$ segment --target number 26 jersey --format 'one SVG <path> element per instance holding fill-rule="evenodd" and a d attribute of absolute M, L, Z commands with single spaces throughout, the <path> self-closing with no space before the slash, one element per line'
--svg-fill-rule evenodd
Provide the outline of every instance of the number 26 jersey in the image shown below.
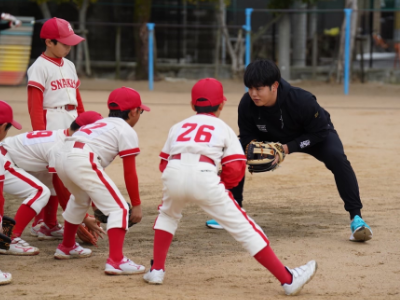
<path fill-rule="evenodd" d="M 225 122 L 211 114 L 196 114 L 176 124 L 171 128 L 166 142 L 159 157 L 167 161 L 170 155 L 185 153 L 199 154 L 212 158 L 217 166 L 220 163 L 224 164 L 236 160 L 246 160 L 243 150 L 235 133 Z"/>

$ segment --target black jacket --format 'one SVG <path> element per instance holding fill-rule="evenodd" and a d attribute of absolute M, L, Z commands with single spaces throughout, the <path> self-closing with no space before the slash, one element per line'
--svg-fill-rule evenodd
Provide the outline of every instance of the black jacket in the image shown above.
<path fill-rule="evenodd" d="M 244 149 L 251 140 L 255 139 L 262 141 L 279 142 L 283 144 L 287 144 L 290 153 L 300 151 L 305 148 L 310 147 L 324 140 L 327 136 L 330 130 L 334 130 L 334 126 L 331 122 L 329 113 L 319 106 L 314 95 L 300 88 L 294 87 L 281 78 L 278 89 L 277 100 L 274 106 L 270 107 L 257 107 L 252 100 L 247 92 L 244 94 L 238 108 L 238 123 L 241 143 Z"/>
<path fill-rule="evenodd" d="M 11 28 L 10 27 L 10 22 L 5 23 L 1 22 L 0 25 L 0 30 L 3 30 Z"/>

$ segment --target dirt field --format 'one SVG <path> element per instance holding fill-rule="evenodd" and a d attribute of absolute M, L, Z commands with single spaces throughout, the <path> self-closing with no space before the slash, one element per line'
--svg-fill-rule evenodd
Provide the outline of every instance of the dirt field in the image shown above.
<path fill-rule="evenodd" d="M 344 210 L 331 173 L 319 162 L 304 154 L 292 154 L 287 157 L 281 168 L 274 172 L 254 175 L 247 174 L 244 207 L 268 235 L 273 249 L 286 265 L 294 268 L 314 258 L 319 264 L 317 275 L 303 290 L 297 299 L 400 299 L 400 183 L 399 179 L 400 125 L 400 87 L 375 84 L 350 86 L 351 96 L 343 96 L 342 87 L 310 82 L 293 84 L 308 89 L 316 95 L 320 104 L 331 113 L 332 120 L 341 137 L 348 157 L 357 175 L 364 207 L 363 216 L 374 232 L 373 240 L 365 243 L 353 243 L 348 241 L 350 234 L 348 214 Z M 22 238 L 41 249 L 40 255 L 33 257 L 0 256 L 0 269 L 12 273 L 14 279 L 12 284 L 0 287 L 0 299 L 24 299 L 202 299 L 206 300 L 243 299 L 282 299 L 286 297 L 277 280 L 248 254 L 224 231 L 210 230 L 205 227 L 206 215 L 196 207 L 190 205 L 184 212 L 184 216 L 172 244 L 167 261 L 167 274 L 163 286 L 150 286 L 143 282 L 141 275 L 108 277 L 103 272 L 105 261 L 108 255 L 107 239 L 101 241 L 90 259 L 57 261 L 52 257 L 59 241 L 41 242 L 30 236 L 27 228 Z M 189 105 L 192 82 L 157 82 L 153 92 L 148 91 L 146 82 L 122 82 L 99 80 L 83 80 L 82 95 L 86 110 L 96 110 L 106 116 L 106 102 L 109 92 L 114 88 L 126 85 L 141 91 L 143 102 L 151 107 L 152 112 L 143 114 L 135 129 L 139 136 L 141 153 L 138 159 L 138 171 L 144 216 L 142 222 L 131 229 L 127 235 L 124 251 L 129 258 L 148 267 L 152 256 L 153 224 L 161 197 L 162 186 L 158 166 L 158 155 L 165 141 L 170 126 L 191 114 Z M 31 130 L 27 109 L 25 87 L 2 87 L 0 91 L 0 99 L 8 101 L 16 111 L 15 118 L 23 124 L 25 132 Z M 237 106 L 243 93 L 241 82 L 223 82 L 228 100 L 221 118 L 236 130 Z M 127 196 L 123 180 L 121 160 L 117 158 L 106 171 Z M 6 196 L 5 213 L 13 217 L 22 200 Z M 9 134 L 18 134 L 13 128 Z"/>

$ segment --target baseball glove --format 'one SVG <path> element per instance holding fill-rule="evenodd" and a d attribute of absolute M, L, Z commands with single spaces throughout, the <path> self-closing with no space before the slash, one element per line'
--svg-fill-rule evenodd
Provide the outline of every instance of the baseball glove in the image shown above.
<path fill-rule="evenodd" d="M 93 231 L 89 228 L 83 223 L 78 226 L 77 234 L 80 240 L 83 242 L 91 244 L 97 247 L 97 243 L 99 236 L 99 234 Z M 100 222 L 98 224 L 100 227 Z"/>
<path fill-rule="evenodd" d="M 7 250 L 9 250 L 10 245 L 11 241 L 10 237 L 9 237 L 4 234 L 0 233 L 0 249 Z"/>
<path fill-rule="evenodd" d="M 271 171 L 277 168 L 281 162 L 283 162 L 285 155 L 284 150 L 282 144 L 273 142 L 269 142 L 251 141 L 246 148 L 246 155 L 249 173 L 254 173 Z M 274 162 L 277 154 L 279 157 L 278 163 L 274 164 Z"/>
<path fill-rule="evenodd" d="M 97 208 L 94 211 L 94 217 L 101 223 L 107 223 L 108 219 L 108 216 L 104 215 L 104 213 Z M 129 208 L 129 213 L 128 218 L 129 224 L 128 222 L 128 227 L 131 227 L 137 223 L 130 222 L 131 211 L 132 213 L 132 207 L 130 203 L 127 203 Z"/>
<path fill-rule="evenodd" d="M 13 232 L 13 229 L 16 223 L 17 222 L 13 219 L 9 217 L 5 216 L 3 216 L 2 222 L 3 234 L 7 236 L 7 237 L 11 237 Z"/>

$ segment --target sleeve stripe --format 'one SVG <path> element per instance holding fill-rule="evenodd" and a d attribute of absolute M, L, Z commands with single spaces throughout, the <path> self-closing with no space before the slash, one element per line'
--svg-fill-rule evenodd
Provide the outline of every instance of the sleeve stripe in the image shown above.
<path fill-rule="evenodd" d="M 43 93 L 45 89 L 44 86 L 37 82 L 33 81 L 29 81 L 28 84 L 28 86 L 32 86 L 37 88 L 41 90 Z"/>
<path fill-rule="evenodd" d="M 135 149 L 130 149 L 119 152 L 119 156 L 122 157 L 130 155 L 135 155 L 140 153 L 140 149 L 138 148 L 133 148 Z"/>
<path fill-rule="evenodd" d="M 81 84 L 80 80 L 78 79 L 76 86 L 76 89 L 78 89 Z"/>
<path fill-rule="evenodd" d="M 51 167 L 48 167 L 48 172 L 51 173 L 57 173 L 55 168 Z"/>
<path fill-rule="evenodd" d="M 242 160 L 247 160 L 245 155 L 237 154 L 233 155 L 230 155 L 226 157 L 225 157 L 221 160 L 221 164 L 225 164 L 233 161 Z"/>
<path fill-rule="evenodd" d="M 168 160 L 168 159 L 170 155 L 166 153 L 162 152 L 161 152 L 159 156 L 161 159 Z"/>
<path fill-rule="evenodd" d="M 5 175 L 0 175 L 0 181 L 4 181 L 5 179 Z"/>

